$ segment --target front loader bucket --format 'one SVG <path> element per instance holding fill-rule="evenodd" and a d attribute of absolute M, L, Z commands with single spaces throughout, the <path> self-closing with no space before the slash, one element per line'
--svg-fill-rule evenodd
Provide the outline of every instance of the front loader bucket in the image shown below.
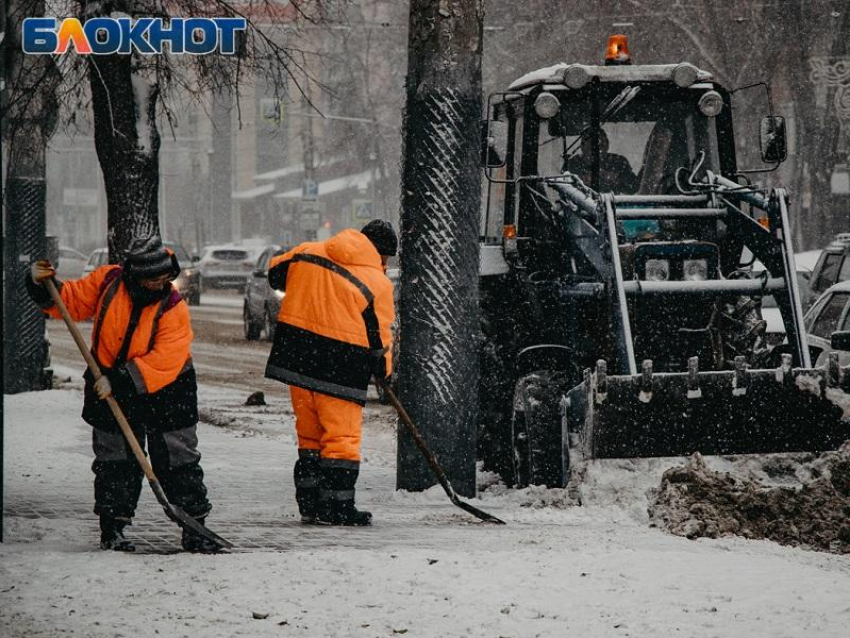
<path fill-rule="evenodd" d="M 651 374 L 651 362 L 645 362 L 642 375 L 606 376 L 603 365 L 567 394 L 564 413 L 572 455 L 579 454 L 577 459 L 673 456 L 688 455 L 694 452 L 711 455 L 809 451 L 815 452 L 836 449 L 850 437 L 850 369 L 792 369 L 787 363 L 777 370 L 749 370 L 741 363 L 735 371 L 695 372 L 695 362 L 691 372 Z"/>

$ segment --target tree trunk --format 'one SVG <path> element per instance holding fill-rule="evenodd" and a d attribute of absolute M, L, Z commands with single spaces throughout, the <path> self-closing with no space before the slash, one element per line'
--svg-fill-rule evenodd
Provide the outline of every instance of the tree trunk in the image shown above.
<path fill-rule="evenodd" d="M 481 64 L 483 23 L 482 0 L 411 0 L 410 7 L 407 100 L 405 111 L 401 225 L 400 370 L 400 398 L 440 461 L 457 492 L 469 496 L 475 494 L 475 466 L 478 368 L 475 337 L 478 326 L 478 225 L 480 200 L 479 133 L 482 110 Z M 422 491 L 436 482 L 410 437 L 399 427 L 397 488 Z"/>
<path fill-rule="evenodd" d="M 3 197 L 4 231 L 4 392 L 9 393 L 46 389 L 51 385 L 50 375 L 45 372 L 47 357 L 43 314 L 30 299 L 24 286 L 31 261 L 47 257 L 45 241 L 46 221 L 46 146 L 58 120 L 55 90 L 59 77 L 52 59 L 46 56 L 26 56 L 21 53 L 21 21 L 23 17 L 44 15 L 43 2 L 25 8 L 13 1 L 4 15 L 4 30 L 6 37 L 3 54 L 5 88 L 2 105 L 4 150 L 3 165 L 6 169 Z"/>
<path fill-rule="evenodd" d="M 108 240 L 110 263 L 121 263 L 133 239 L 159 234 L 158 209 L 159 157 L 160 140 L 155 117 L 158 88 L 147 81 L 133 66 L 133 55 L 94 55 L 89 57 L 89 77 L 92 93 L 96 149 L 104 179 L 108 211 Z"/>

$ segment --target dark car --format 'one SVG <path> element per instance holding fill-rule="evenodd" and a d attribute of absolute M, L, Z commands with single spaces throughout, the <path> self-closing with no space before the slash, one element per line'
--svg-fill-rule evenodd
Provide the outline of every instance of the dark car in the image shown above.
<path fill-rule="evenodd" d="M 181 294 L 190 306 L 200 305 L 201 278 L 200 271 L 195 262 L 181 245 L 174 242 L 166 241 L 162 243 L 174 252 L 181 268 L 179 276 L 173 281 L 172 285 L 179 290 Z M 83 273 L 85 275 L 99 267 L 108 264 L 108 248 L 99 248 L 92 251 L 85 266 Z"/>
<path fill-rule="evenodd" d="M 813 270 L 810 280 L 810 305 L 823 293 L 834 284 L 850 280 L 850 233 L 841 233 L 834 238 L 832 243 L 823 250 Z"/>
<path fill-rule="evenodd" d="M 175 242 L 165 241 L 164 245 L 173 251 L 178 260 L 181 270 L 180 275 L 173 281 L 172 285 L 177 288 L 190 307 L 200 305 L 201 285 L 201 275 L 200 270 L 197 264 L 197 258 L 191 258 L 183 246 Z"/>
<path fill-rule="evenodd" d="M 271 245 L 263 249 L 245 283 L 243 309 L 243 321 L 244 335 L 247 340 L 256 340 L 263 336 L 271 342 L 274 332 L 274 328 L 280 305 L 285 293 L 272 289 L 268 283 L 268 270 L 270 258 L 284 251 L 280 246 Z"/>

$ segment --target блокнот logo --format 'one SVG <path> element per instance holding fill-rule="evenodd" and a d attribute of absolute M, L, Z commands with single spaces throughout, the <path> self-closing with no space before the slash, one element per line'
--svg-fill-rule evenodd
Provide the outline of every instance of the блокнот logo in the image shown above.
<path fill-rule="evenodd" d="M 217 52 L 227 55 L 236 53 L 236 32 L 245 30 L 247 26 L 246 18 L 171 18 L 166 21 L 161 18 L 144 17 L 135 19 L 124 17 L 115 18 L 99 17 L 89 19 L 83 24 L 76 18 L 66 18 L 62 20 L 52 17 L 28 18 L 23 20 L 22 45 L 25 54 L 65 54 L 72 43 L 76 52 L 81 55 L 131 54 L 134 50 L 142 54 L 150 55 L 163 53 L 166 42 L 169 53 L 201 55 Z"/>

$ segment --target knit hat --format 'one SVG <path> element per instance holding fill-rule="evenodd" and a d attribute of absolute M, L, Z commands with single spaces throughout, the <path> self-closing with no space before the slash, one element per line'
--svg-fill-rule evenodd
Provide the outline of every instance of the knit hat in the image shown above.
<path fill-rule="evenodd" d="M 124 266 L 126 271 L 138 279 L 151 279 L 167 274 L 172 274 L 176 277 L 179 272 L 179 266 L 174 255 L 164 247 L 160 236 L 154 235 L 147 238 L 140 238 L 133 240 L 127 254 Z"/>
<path fill-rule="evenodd" d="M 363 227 L 360 232 L 365 235 L 370 240 L 377 250 L 380 255 L 389 256 L 396 256 L 398 245 L 398 240 L 391 223 L 384 220 L 377 219 L 370 222 Z"/>

